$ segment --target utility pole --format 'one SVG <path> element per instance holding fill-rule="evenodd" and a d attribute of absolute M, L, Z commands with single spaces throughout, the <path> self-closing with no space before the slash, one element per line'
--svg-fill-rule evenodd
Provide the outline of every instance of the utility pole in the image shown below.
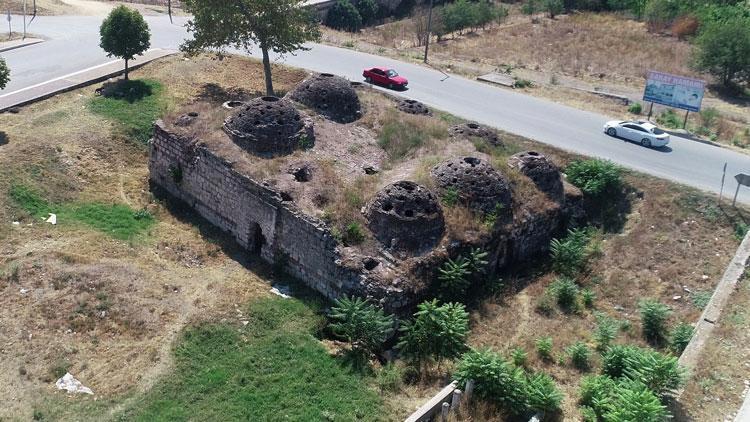
<path fill-rule="evenodd" d="M 434 0 L 430 0 L 427 29 L 425 44 L 424 63 L 428 63 L 428 55 L 429 47 L 431 32 L 432 17 Z"/>
<path fill-rule="evenodd" d="M 27 4 L 27 0 L 24 0 L 23 3 L 23 32 L 22 39 L 24 39 L 25 41 L 26 35 L 26 24 Z"/>

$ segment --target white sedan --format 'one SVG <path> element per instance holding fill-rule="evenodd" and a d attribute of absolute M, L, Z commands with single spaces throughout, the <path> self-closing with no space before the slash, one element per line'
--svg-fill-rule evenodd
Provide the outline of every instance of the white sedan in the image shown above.
<path fill-rule="evenodd" d="M 669 135 L 650 122 L 644 121 L 609 121 L 604 126 L 604 132 L 610 136 L 618 137 L 638 143 L 645 147 L 661 147 L 666 146 L 669 142 Z"/>

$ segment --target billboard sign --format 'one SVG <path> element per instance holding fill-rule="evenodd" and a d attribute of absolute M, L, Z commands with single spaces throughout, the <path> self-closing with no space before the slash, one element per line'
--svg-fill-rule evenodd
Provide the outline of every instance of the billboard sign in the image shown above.
<path fill-rule="evenodd" d="M 702 101 L 704 93 L 705 82 L 701 80 L 658 72 L 653 71 L 649 71 L 643 98 L 644 101 L 657 103 L 671 107 L 697 112 L 700 111 Z"/>

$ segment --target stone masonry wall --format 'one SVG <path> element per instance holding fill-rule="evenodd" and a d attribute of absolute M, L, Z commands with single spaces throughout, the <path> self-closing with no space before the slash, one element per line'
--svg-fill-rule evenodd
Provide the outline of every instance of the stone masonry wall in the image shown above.
<path fill-rule="evenodd" d="M 378 301 L 387 309 L 394 312 L 407 305 L 396 291 L 367 284 L 366 278 L 356 270 L 340 265 L 341 256 L 335 240 L 325 225 L 297 210 L 291 202 L 284 202 L 277 193 L 233 169 L 230 163 L 193 141 L 167 131 L 159 120 L 155 125 L 149 164 L 151 181 L 176 198 L 186 203 L 211 223 L 234 236 L 238 243 L 253 253 L 259 253 L 265 261 L 274 262 L 279 259 L 286 261 L 285 270 L 328 298 L 334 299 L 342 295 L 367 295 Z"/>

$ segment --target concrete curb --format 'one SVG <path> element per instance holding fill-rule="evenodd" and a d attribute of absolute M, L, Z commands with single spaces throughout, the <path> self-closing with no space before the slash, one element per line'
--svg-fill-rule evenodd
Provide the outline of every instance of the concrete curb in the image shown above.
<path fill-rule="evenodd" d="M 0 96 L 0 114 L 10 109 L 27 105 L 52 97 L 56 95 L 107 80 L 123 73 L 124 62 L 120 60 L 104 64 L 88 71 L 64 76 L 41 84 L 33 88 L 23 89 Z M 157 59 L 169 56 L 177 53 L 177 51 L 156 49 L 147 53 L 145 58 L 130 65 L 129 70 L 135 70 Z M 79 76 L 85 74 L 80 78 L 73 78 L 73 75 Z M 116 68 L 116 70 L 106 69 L 108 67 Z M 91 73 L 90 77 L 84 73 Z"/>
<path fill-rule="evenodd" d="M 0 53 L 16 49 L 33 45 L 40 43 L 45 41 L 43 39 L 35 38 L 30 38 L 25 40 L 18 40 L 22 42 L 9 41 L 9 42 L 0 44 Z M 7 44 L 3 46 L 2 44 Z"/>
<path fill-rule="evenodd" d="M 694 368 L 723 310 L 744 273 L 750 253 L 750 231 L 745 236 L 734 257 L 726 269 L 709 302 L 696 325 L 693 337 L 679 358 L 678 363 L 689 370 Z M 676 399 L 678 401 L 684 390 L 678 392 Z"/>

